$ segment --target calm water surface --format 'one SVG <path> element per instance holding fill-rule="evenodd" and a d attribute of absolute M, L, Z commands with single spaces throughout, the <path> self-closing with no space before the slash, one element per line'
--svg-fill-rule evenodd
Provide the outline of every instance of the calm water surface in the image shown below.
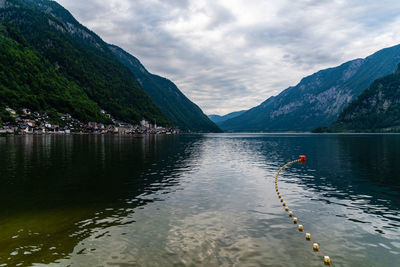
<path fill-rule="evenodd" d="M 280 134 L 211 134 L 203 135 L 152 136 L 140 138 L 109 136 L 23 136 L 0 138 L 0 266 L 323 266 L 322 259 L 315 253 L 284 211 L 274 191 L 274 175 L 280 166 L 302 154 L 307 155 L 307 165 L 294 164 L 283 172 L 279 182 L 280 190 L 288 205 L 325 253 L 330 256 L 335 266 L 400 266 L 400 135 L 332 135 Z"/>

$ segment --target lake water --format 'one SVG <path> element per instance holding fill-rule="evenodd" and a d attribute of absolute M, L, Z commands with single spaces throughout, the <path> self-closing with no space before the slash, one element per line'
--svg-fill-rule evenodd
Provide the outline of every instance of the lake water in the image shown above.
<path fill-rule="evenodd" d="M 284 210 L 275 192 L 274 177 L 279 167 L 303 154 L 307 155 L 307 164 L 293 164 L 282 172 L 279 182 L 280 191 L 288 205 L 325 254 L 330 256 L 334 266 L 400 266 L 400 135 L 323 135 L 301 134 L 208 134 L 203 135 L 146 136 L 141 138 L 128 136 L 20 136 L 0 137 L 0 266 L 324 266 L 323 260 L 312 248 Z"/>

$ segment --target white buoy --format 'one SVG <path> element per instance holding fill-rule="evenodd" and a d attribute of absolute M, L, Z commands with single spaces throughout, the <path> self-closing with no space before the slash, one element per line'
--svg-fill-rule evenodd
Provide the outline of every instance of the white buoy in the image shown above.
<path fill-rule="evenodd" d="M 324 263 L 326 264 L 330 264 L 330 257 L 328 256 L 324 256 Z"/>
<path fill-rule="evenodd" d="M 311 237 L 310 233 L 306 233 L 305 238 L 307 239 L 305 240 L 310 240 L 311 238 Z"/>
<path fill-rule="evenodd" d="M 317 243 L 313 243 L 313 250 L 315 251 L 319 251 L 319 245 Z"/>

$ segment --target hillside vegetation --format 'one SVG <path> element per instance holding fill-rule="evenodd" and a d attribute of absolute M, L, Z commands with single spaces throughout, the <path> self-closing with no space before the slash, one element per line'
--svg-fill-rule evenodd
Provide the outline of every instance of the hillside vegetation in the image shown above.
<path fill-rule="evenodd" d="M 334 132 L 341 131 L 364 132 L 400 132 L 400 68 L 398 68 L 396 72 L 378 79 L 373 82 L 370 87 L 366 90 L 354 101 L 349 104 L 340 115 L 337 121 L 333 123 L 329 130 Z"/>
<path fill-rule="evenodd" d="M 3 111 L 5 106 L 20 107 L 27 107 L 40 112 L 46 112 L 51 116 L 55 117 L 57 112 L 68 113 L 75 117 L 85 121 L 106 121 L 107 119 L 101 116 L 100 109 L 98 105 L 87 96 L 82 87 L 64 77 L 57 68 L 44 58 L 37 52 L 29 47 L 24 38 L 11 28 L 0 24 L 0 109 L 3 112 L 1 116 L 4 120 L 9 118 L 9 114 Z"/>
<path fill-rule="evenodd" d="M 8 66 L 7 58 L 13 52 L 17 57 L 17 61 L 12 63 L 13 69 L 8 70 L 9 83 L 1 83 L 0 102 L 11 105 L 17 109 L 21 104 L 34 110 L 47 110 L 66 111 L 85 121 L 99 119 L 100 115 L 99 109 L 104 109 L 117 119 L 129 122 L 139 122 L 143 117 L 162 125 L 167 125 L 171 122 L 161 113 L 149 96 L 138 83 L 130 70 L 114 58 L 106 43 L 93 33 L 77 22 L 70 13 L 55 2 L 42 0 L 32 1 L 6 0 L 0 9 L 0 21 L 9 33 L 11 28 L 14 35 L 2 44 L 9 48 L 8 52 L 2 51 L 2 67 Z M 12 102 L 7 98 L 11 96 Z M 40 77 L 30 78 L 37 75 Z M 14 44 L 10 43 L 12 38 Z"/>
<path fill-rule="evenodd" d="M 219 132 L 221 131 L 202 111 L 199 107 L 188 99 L 177 87 L 174 83 L 167 79 L 150 73 L 140 62 L 138 59 L 116 46 L 110 45 L 109 47 L 117 59 L 131 70 L 140 84 L 149 95 L 165 116 L 171 120 L 173 124 L 186 131 L 205 132 Z"/>

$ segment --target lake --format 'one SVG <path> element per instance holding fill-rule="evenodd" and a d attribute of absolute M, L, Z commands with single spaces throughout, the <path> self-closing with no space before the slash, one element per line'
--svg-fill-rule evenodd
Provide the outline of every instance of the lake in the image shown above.
<path fill-rule="evenodd" d="M 303 154 L 307 156 L 306 164 L 294 164 L 285 169 L 279 177 L 279 188 L 287 204 L 314 241 L 318 242 L 323 253 L 330 256 L 334 266 L 400 266 L 400 135 L 346 134 L 341 135 L 315 134 L 201 134 L 197 135 L 142 136 L 144 137 L 87 135 L 55 136 L 28 136 L 0 137 L 0 266 L 324 266 L 323 261 L 284 210 L 275 192 L 274 176 L 281 166 Z"/>

